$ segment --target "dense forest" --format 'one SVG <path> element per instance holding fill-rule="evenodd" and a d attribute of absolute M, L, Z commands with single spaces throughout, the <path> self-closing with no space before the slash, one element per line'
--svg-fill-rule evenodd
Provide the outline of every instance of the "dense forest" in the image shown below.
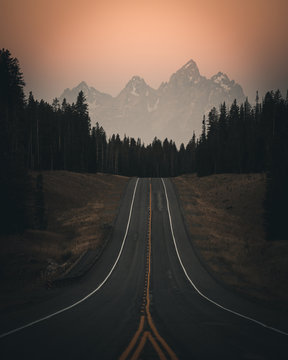
<path fill-rule="evenodd" d="M 21 231 L 27 224 L 25 209 L 29 170 L 64 170 L 80 172 L 103 172 L 129 176 L 152 177 L 169 177 L 194 172 L 201 176 L 217 173 L 240 173 L 267 172 L 266 221 L 268 239 L 279 239 L 288 238 L 285 223 L 287 212 L 284 205 L 288 203 L 288 189 L 286 185 L 288 178 L 288 98 L 283 99 L 279 91 L 267 93 L 261 102 L 256 94 L 256 106 L 251 106 L 247 99 L 243 105 L 235 101 L 228 109 L 225 103 L 221 104 L 219 109 L 213 108 L 203 120 L 202 133 L 198 139 L 192 133 L 190 142 L 186 146 L 182 143 L 179 150 L 172 140 L 165 139 L 163 142 L 156 138 L 148 145 L 142 144 L 140 139 L 126 137 L 122 138 L 117 134 L 107 138 L 105 131 L 98 123 L 92 129 L 85 95 L 80 92 L 75 103 L 69 105 L 64 98 L 62 104 L 56 97 L 51 105 L 43 100 L 39 101 L 35 100 L 31 92 L 26 100 L 24 93 L 24 79 L 17 59 L 13 57 L 7 49 L 1 49 L 0 54 L 0 156 L 1 232 Z M 38 177 L 38 186 L 41 190 L 41 176 Z"/>

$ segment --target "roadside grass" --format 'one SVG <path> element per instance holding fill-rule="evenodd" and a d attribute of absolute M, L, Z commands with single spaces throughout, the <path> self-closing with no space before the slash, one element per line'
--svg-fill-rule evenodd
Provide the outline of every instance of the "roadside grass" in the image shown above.
<path fill-rule="evenodd" d="M 179 194 L 189 232 L 198 253 L 209 269 L 220 281 L 244 295 L 272 306 L 288 311 L 288 240 L 273 242 L 268 242 L 265 237 L 264 223 L 263 219 L 266 176 L 262 174 L 219 174 L 200 178 L 195 175 L 187 175 L 174 178 L 174 182 Z"/>
<path fill-rule="evenodd" d="M 0 241 L 1 250 L 0 255 L 1 270 L 0 275 L 1 284 L 0 307 L 5 308 L 6 306 L 30 301 L 30 294 L 34 289 L 41 288 L 68 270 L 84 251 L 97 248 L 102 246 L 113 226 L 113 222 L 116 216 L 122 195 L 129 178 L 103 174 L 88 174 L 63 171 L 42 172 L 43 180 L 44 218 L 46 225 L 45 230 L 29 229 L 22 234 L 7 236 L 1 236 Z M 39 173 L 33 172 L 29 176 L 33 187 L 30 196 L 30 218 L 37 217 L 37 205 L 33 199 L 36 192 L 36 180 Z"/>

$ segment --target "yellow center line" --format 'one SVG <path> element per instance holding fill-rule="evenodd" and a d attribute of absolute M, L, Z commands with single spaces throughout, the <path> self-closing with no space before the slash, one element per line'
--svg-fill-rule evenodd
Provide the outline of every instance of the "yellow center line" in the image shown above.
<path fill-rule="evenodd" d="M 157 343 L 149 331 L 148 336 L 148 337 L 153 346 L 157 353 L 160 359 L 161 360 L 167 360 L 166 356 L 165 356 L 160 347 Z"/>
<path fill-rule="evenodd" d="M 150 286 L 151 264 L 151 235 L 152 213 L 152 186 L 150 181 L 150 202 L 149 209 L 150 207 L 149 218 L 149 223 L 148 244 L 148 255 L 149 259 L 148 270 L 148 281 L 146 293 L 146 311 L 148 322 L 157 340 L 160 342 L 167 352 L 172 360 L 176 360 L 177 358 L 176 354 L 173 351 L 162 337 L 161 337 L 154 324 L 150 313 Z"/>
<path fill-rule="evenodd" d="M 149 332 L 147 331 L 145 331 L 141 339 L 139 344 L 132 357 L 131 356 L 131 360 L 137 360 L 143 349 L 147 340 L 147 339 Z"/>
<path fill-rule="evenodd" d="M 178 360 L 176 355 L 159 333 L 154 324 L 152 318 L 150 311 L 150 288 L 151 266 L 151 235 L 152 213 L 152 186 L 150 180 L 149 205 L 149 211 L 148 234 L 148 242 L 147 267 L 146 271 L 147 279 L 145 283 L 146 289 L 145 299 L 146 301 L 145 310 L 148 324 L 153 333 L 155 337 L 169 355 L 171 360 Z M 148 337 L 160 360 L 167 360 L 167 359 L 157 342 L 152 335 L 150 331 L 144 331 L 139 343 L 135 351 L 130 359 L 133 360 L 137 360 L 143 349 L 145 345 Z M 143 330 L 146 317 L 143 314 L 140 319 L 139 327 L 125 350 L 120 357 L 119 360 L 126 360 L 132 350 L 135 346 L 137 342 L 139 337 Z"/>
<path fill-rule="evenodd" d="M 129 354 L 136 344 L 138 338 L 143 330 L 145 318 L 143 314 L 140 319 L 140 322 L 139 327 L 132 339 L 125 351 L 122 354 L 119 359 L 120 360 L 125 360 Z"/>

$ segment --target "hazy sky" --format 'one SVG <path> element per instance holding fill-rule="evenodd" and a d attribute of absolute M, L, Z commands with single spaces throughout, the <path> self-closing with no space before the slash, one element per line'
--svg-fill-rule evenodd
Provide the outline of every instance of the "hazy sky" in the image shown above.
<path fill-rule="evenodd" d="M 283 92 L 288 86 L 288 0 L 282 0 L 118 0 L 0 0 L 0 47 L 8 48 L 14 56 L 18 58 L 26 81 L 28 91 L 32 90 L 36 97 L 50 101 L 54 97 L 60 95 L 65 88 L 76 86 L 82 80 L 101 91 L 117 95 L 133 75 L 141 75 L 150 86 L 157 88 L 162 81 L 168 81 L 171 74 L 191 59 L 195 60 L 202 75 L 209 77 L 221 70 L 242 85 L 245 92 L 253 102 L 257 88 L 262 96 L 266 90 L 280 88 Z"/>

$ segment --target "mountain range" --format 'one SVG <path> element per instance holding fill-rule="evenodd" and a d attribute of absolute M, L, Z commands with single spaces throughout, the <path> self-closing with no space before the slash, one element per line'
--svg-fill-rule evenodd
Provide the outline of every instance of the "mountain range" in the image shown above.
<path fill-rule="evenodd" d="M 228 106 L 235 100 L 242 103 L 245 99 L 242 87 L 233 80 L 230 80 L 226 74 L 219 72 L 209 79 L 201 75 L 195 61 L 191 60 L 170 77 L 169 82 L 163 82 L 158 89 L 154 89 L 147 84 L 144 79 L 138 76 L 133 76 L 122 91 L 115 97 L 101 92 L 87 85 L 84 81 L 72 89 L 66 88 L 58 100 L 62 101 L 65 97 L 68 103 L 75 102 L 78 94 L 82 89 L 87 99 L 92 127 L 97 121 L 104 128 L 108 136 L 118 133 L 122 136 L 125 134 L 136 139 L 140 137 L 146 144 L 151 142 L 155 136 L 162 140 L 166 138 L 174 140 L 178 145 L 183 142 L 185 144 L 190 140 L 194 130 L 197 136 L 201 133 L 203 115 L 208 113 L 214 105 L 217 109 L 224 100 Z"/>

